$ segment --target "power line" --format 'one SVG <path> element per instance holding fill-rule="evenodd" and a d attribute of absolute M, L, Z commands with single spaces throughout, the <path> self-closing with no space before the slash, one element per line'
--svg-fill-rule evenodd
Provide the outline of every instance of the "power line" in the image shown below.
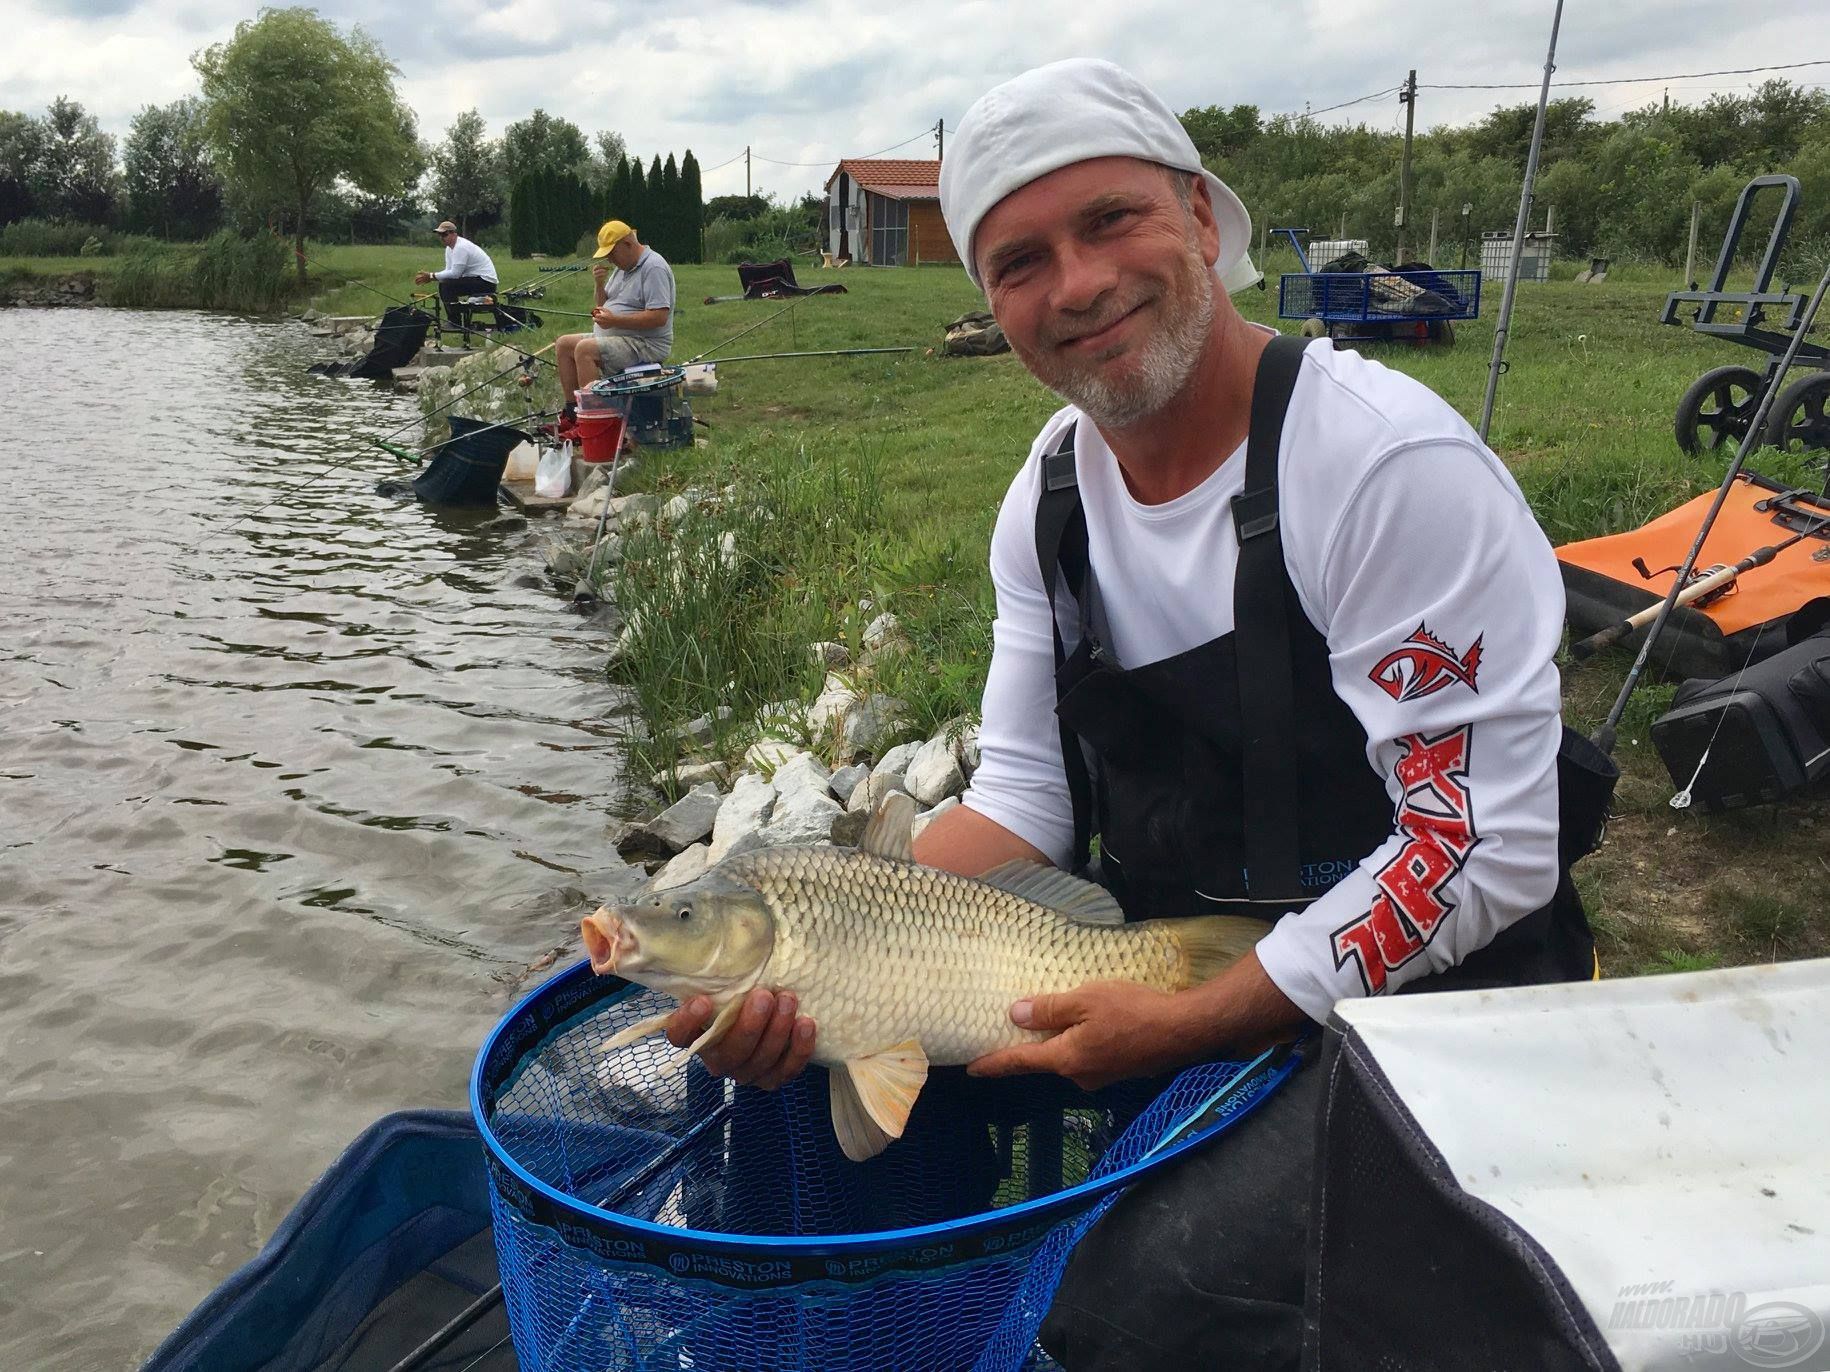
<path fill-rule="evenodd" d="M 858 160 L 868 159 L 902 147 L 921 138 L 932 136 L 935 130 L 931 124 L 913 135 L 885 148 L 866 154 L 858 155 Z M 789 162 L 754 154 L 754 159 L 785 167 L 831 167 L 838 159 L 834 158 L 816 162 Z"/>
<path fill-rule="evenodd" d="M 1651 76 L 1573 81 L 1553 81 L 1552 85 L 1558 88 L 1647 83 L 1696 79 L 1708 77 L 1742 75 L 1796 69 L 1830 64 L 1830 59 L 1818 59 L 1810 61 L 1735 69 Z M 1430 84 L 1419 86 L 1424 89 L 1451 90 L 1489 90 L 1540 89 L 1541 82 L 1522 83 Z"/>

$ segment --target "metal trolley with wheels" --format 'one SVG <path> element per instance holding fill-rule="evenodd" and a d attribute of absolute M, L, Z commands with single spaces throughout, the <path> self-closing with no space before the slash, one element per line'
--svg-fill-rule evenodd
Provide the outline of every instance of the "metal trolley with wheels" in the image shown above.
<path fill-rule="evenodd" d="M 1799 199 L 1799 182 L 1789 175 L 1766 175 L 1749 180 L 1737 200 L 1708 289 L 1676 291 L 1667 296 L 1661 323 L 1688 327 L 1699 334 L 1724 338 L 1770 354 L 1763 370 L 1743 365 L 1722 365 L 1703 374 L 1685 391 L 1675 415 L 1675 434 L 1679 447 L 1688 454 L 1737 447 L 1745 436 L 1761 396 L 1774 381 L 1807 299 L 1786 287 L 1774 292 L 1771 287 Z M 1830 348 L 1803 340 L 1792 365 L 1814 369 L 1786 385 L 1770 408 L 1762 442 L 1790 452 L 1830 449 Z M 1734 292 L 1725 289 L 1741 237 L 1763 192 L 1779 192 L 1780 204 L 1750 291 Z M 1680 317 L 1680 306 L 1697 306 L 1688 318 Z"/>
<path fill-rule="evenodd" d="M 1301 333 L 1307 337 L 1331 337 L 1337 344 L 1382 341 L 1451 345 L 1454 340 L 1453 321 L 1478 318 L 1482 273 L 1475 270 L 1437 270 L 1422 264 L 1408 264 L 1389 270 L 1338 272 L 1312 270 L 1301 240 L 1307 228 L 1279 228 L 1272 231 L 1287 237 L 1304 271 L 1282 274 L 1279 285 L 1279 318 L 1302 320 Z"/>

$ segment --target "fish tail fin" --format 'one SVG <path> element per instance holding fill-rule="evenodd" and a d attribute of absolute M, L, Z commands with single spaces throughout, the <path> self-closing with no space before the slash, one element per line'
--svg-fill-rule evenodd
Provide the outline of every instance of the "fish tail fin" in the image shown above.
<path fill-rule="evenodd" d="M 1270 929 L 1270 923 L 1256 919 L 1234 916 L 1197 916 L 1170 920 L 1164 922 L 1183 952 L 1188 985 L 1195 985 L 1215 977 L 1246 955 Z"/>

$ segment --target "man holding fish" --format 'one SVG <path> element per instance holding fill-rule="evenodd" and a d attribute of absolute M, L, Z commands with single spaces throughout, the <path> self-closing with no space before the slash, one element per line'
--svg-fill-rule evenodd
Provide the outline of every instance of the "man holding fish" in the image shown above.
<path fill-rule="evenodd" d="M 1043 429 L 1005 497 L 990 552 L 998 609 L 976 773 L 964 801 L 907 848 L 907 814 L 881 813 L 860 854 L 827 860 L 745 855 L 689 887 L 585 922 L 592 961 L 683 997 L 664 1029 L 717 1073 L 773 1089 L 816 1061 L 833 1068 L 833 1121 L 850 1156 L 868 1156 L 897 1137 L 930 1065 L 968 1061 L 975 1076 L 1052 1071 L 1090 1088 L 1295 1039 L 1345 997 L 1589 976 L 1593 942 L 1558 855 L 1562 587 L 1551 550 L 1508 472 L 1454 411 L 1420 384 L 1321 339 L 1305 347 L 1241 319 L 1226 292 L 1254 283 L 1248 216 L 1156 94 L 1110 63 L 1075 59 L 1027 72 L 981 97 L 951 139 L 940 178 L 944 214 L 960 255 L 1027 369 L 1069 402 Z M 1071 1368 L 1298 1366 L 1319 1071 L 1304 1071 L 1235 1132 L 1127 1196 L 1082 1244 L 1043 1332 L 1044 1344 Z M 957 1002 L 947 1017 L 899 982 L 936 983 Z M 1087 868 L 1094 838 L 1102 891 L 1067 874 Z M 1119 912 L 1130 924 L 1083 936 L 1085 922 Z"/>

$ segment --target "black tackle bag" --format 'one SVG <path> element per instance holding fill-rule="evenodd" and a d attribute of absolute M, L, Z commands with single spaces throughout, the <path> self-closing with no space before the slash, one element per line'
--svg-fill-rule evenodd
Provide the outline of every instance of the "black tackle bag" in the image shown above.
<path fill-rule="evenodd" d="M 1688 680 L 1678 689 L 1672 708 L 1651 726 L 1651 738 L 1678 789 L 1689 789 L 1693 800 L 1714 811 L 1772 802 L 1801 791 L 1830 773 L 1830 598 L 1806 606 L 1788 623 L 1789 648 L 1720 680 Z"/>

